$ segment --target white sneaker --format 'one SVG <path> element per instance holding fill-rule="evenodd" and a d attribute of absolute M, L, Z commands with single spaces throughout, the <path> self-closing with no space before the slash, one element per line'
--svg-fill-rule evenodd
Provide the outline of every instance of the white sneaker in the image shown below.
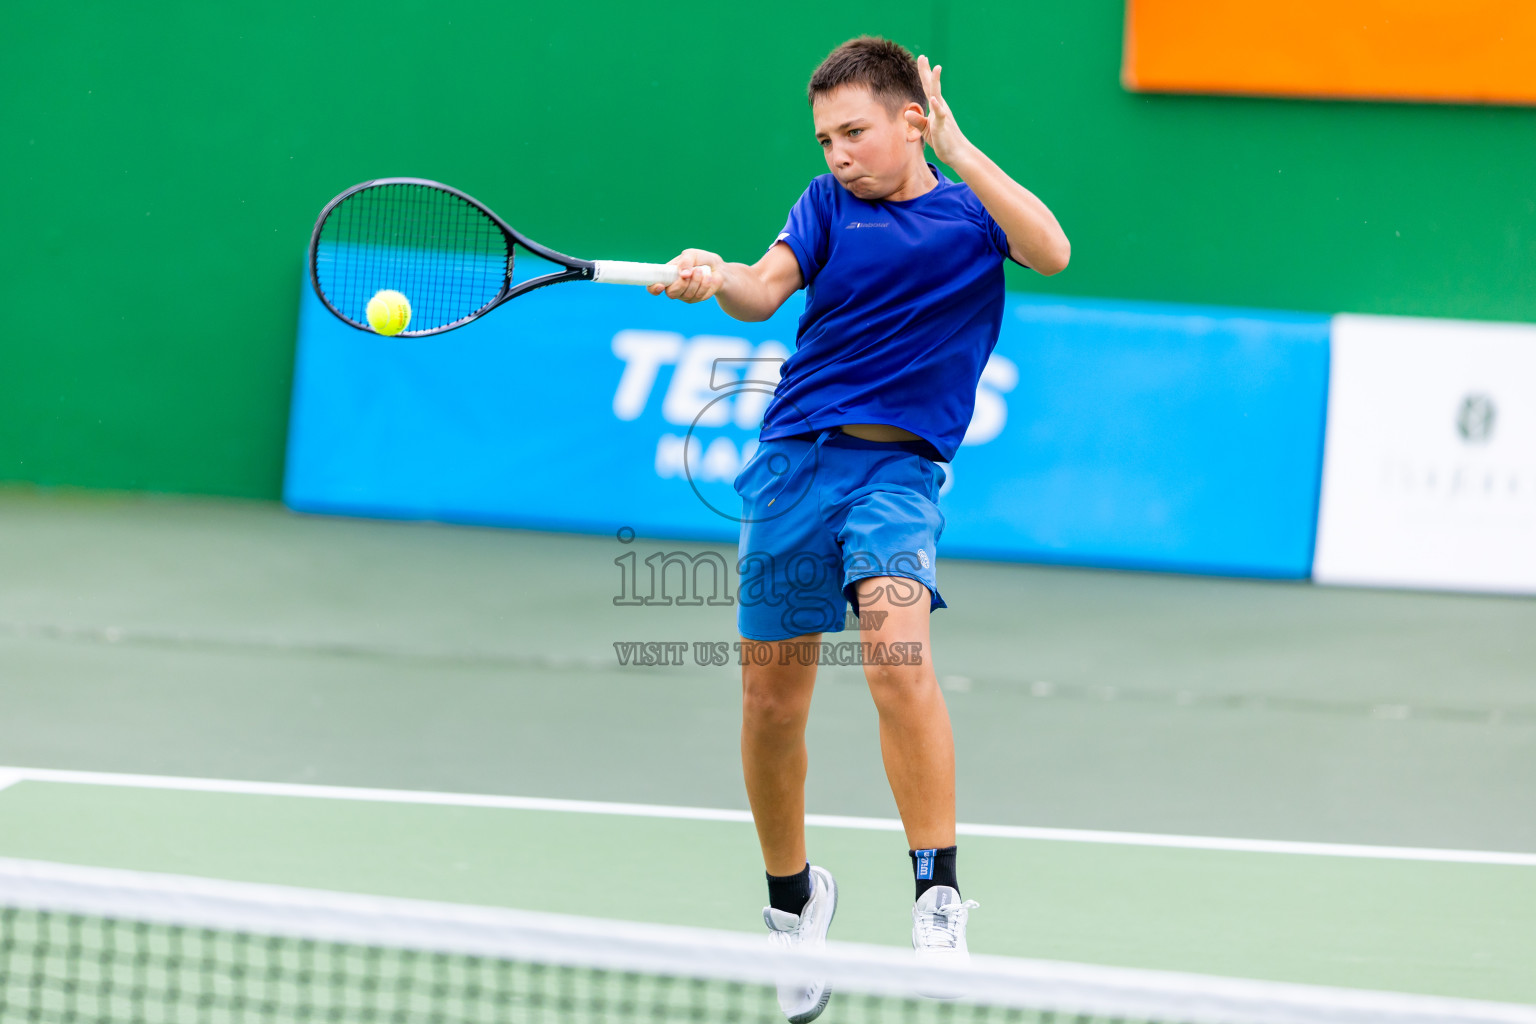
<path fill-rule="evenodd" d="M 769 930 L 770 941 L 779 946 L 811 949 L 823 947 L 836 909 L 837 889 L 830 871 L 811 865 L 811 896 L 799 915 L 792 914 L 769 907 L 764 907 L 763 916 Z M 831 994 L 825 979 L 807 982 L 803 980 L 781 981 L 776 986 L 780 1006 L 791 1024 L 805 1024 L 816 1019 L 826 1007 Z"/>
<path fill-rule="evenodd" d="M 948 886 L 932 886 L 914 903 L 912 941 L 918 960 L 923 963 L 964 965 L 969 962 L 966 932 L 969 911 L 980 906 L 973 900 L 961 901 L 957 890 Z"/>

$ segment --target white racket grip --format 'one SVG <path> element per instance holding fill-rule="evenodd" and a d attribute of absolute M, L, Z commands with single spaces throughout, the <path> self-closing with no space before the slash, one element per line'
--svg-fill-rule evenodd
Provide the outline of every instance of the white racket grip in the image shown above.
<path fill-rule="evenodd" d="M 593 282 L 645 286 L 653 284 L 671 285 L 678 277 L 678 269 L 672 265 L 606 260 L 598 260 L 594 262 Z"/>

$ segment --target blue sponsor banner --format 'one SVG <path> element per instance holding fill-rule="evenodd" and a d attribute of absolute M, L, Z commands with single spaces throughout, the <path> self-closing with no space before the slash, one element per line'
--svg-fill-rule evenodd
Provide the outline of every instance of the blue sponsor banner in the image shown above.
<path fill-rule="evenodd" d="M 426 339 L 385 339 L 349 328 L 326 312 L 306 285 L 303 292 L 285 491 L 287 504 L 303 511 L 609 533 L 627 528 L 652 537 L 735 540 L 740 503 L 731 483 L 755 446 L 756 430 L 781 362 L 793 345 L 799 298 L 763 324 L 734 322 L 711 303 L 685 307 L 628 287 L 574 284 L 536 291 L 457 331 Z M 940 552 L 950 555 L 1282 577 L 1308 575 L 1316 520 L 1328 362 L 1326 318 L 1145 304 L 1056 301 L 1011 294 L 999 345 L 978 386 L 977 411 L 941 503 L 948 523 Z"/>
<path fill-rule="evenodd" d="M 1310 574 L 1317 516 L 1328 382 L 1329 318 L 1319 316 L 1143 303 L 1050 300 L 1011 294 L 998 349 L 983 378 L 976 416 L 955 465 L 954 482 L 942 505 L 948 524 L 940 551 L 950 555 L 1303 579 Z"/>

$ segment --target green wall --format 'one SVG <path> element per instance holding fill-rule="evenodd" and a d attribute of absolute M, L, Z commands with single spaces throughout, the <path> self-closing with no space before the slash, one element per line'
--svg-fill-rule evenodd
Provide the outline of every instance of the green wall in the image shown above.
<path fill-rule="evenodd" d="M 887 34 L 940 59 L 955 115 L 972 138 L 1054 206 L 1074 243 L 1072 267 L 1052 280 L 1014 272 L 1011 287 L 1049 292 L 1291 308 L 1536 320 L 1536 114 L 1528 110 L 1129 96 L 1118 87 L 1121 3 L 960 2 L 932 0 L 685 7 L 659 14 L 601 2 L 550 7 L 502 0 L 267 3 L 11 4 L 0 18 L 0 83 L 5 103 L 0 145 L 0 285 L 6 326 L 0 342 L 0 481 L 273 497 L 279 489 L 302 252 L 317 209 L 346 184 L 391 173 L 439 178 L 469 190 L 536 238 L 581 256 L 663 260 L 690 243 L 751 260 L 772 237 L 807 179 L 822 169 L 801 90 L 811 68 L 832 45 L 864 30 Z"/>

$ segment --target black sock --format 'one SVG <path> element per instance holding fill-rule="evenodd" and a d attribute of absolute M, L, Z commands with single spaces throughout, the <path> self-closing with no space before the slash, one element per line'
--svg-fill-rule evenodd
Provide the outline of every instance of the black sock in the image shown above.
<path fill-rule="evenodd" d="M 770 906 L 774 909 L 797 915 L 802 912 L 811 895 L 811 880 L 808 863 L 801 871 L 793 875 L 781 876 L 767 875 Z"/>
<path fill-rule="evenodd" d="M 916 898 L 920 898 L 929 889 L 935 886 L 949 886 L 959 892 L 956 869 L 957 845 L 944 848 L 908 851 L 912 861 L 916 887 Z"/>

